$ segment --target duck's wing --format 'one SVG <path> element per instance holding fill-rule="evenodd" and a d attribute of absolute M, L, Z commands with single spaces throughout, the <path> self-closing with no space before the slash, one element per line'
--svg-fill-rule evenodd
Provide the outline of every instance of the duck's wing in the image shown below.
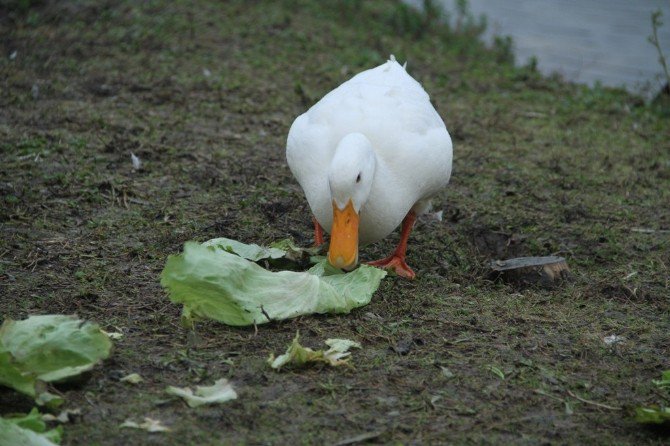
<path fill-rule="evenodd" d="M 328 182 L 327 172 L 335 151 L 336 143 L 332 143 L 331 130 L 328 126 L 310 121 L 309 114 L 305 113 L 297 118 L 292 125 L 288 135 L 286 153 L 288 165 L 304 192 L 309 205 L 314 215 L 324 228 L 330 227 L 332 223 L 332 207 Z"/>
<path fill-rule="evenodd" d="M 399 130 L 422 133 L 433 127 L 444 126 L 439 116 L 432 106 L 428 95 L 418 82 L 411 77 L 402 66 L 393 59 L 382 65 L 358 74 L 326 95 L 306 113 L 312 123 L 322 124 L 345 133 L 358 132 L 364 133 L 367 137 L 385 133 L 385 126 L 391 126 Z"/>

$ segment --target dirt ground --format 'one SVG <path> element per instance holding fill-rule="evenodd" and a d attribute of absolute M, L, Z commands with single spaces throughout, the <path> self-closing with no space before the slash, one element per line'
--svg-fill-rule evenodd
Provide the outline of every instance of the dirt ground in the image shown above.
<path fill-rule="evenodd" d="M 632 406 L 664 402 L 650 381 L 670 366 L 670 108 L 662 103 L 648 104 L 619 90 L 581 87 L 540 76 L 532 66 L 514 68 L 508 41 L 486 50 L 477 41 L 479 20 L 462 11 L 453 30 L 392 1 L 309 2 L 304 0 L 200 2 L 37 2 L 0 1 L 0 315 L 18 320 L 32 314 L 73 313 L 125 335 L 115 343 L 113 355 L 81 382 L 59 387 L 69 409 L 81 408 L 81 415 L 63 428 L 65 445 L 192 444 L 351 444 L 359 440 L 377 444 L 668 444 L 668 433 L 638 425 L 629 414 Z M 180 326 L 180 310 L 159 286 L 159 276 L 168 255 L 180 252 L 184 242 L 221 236 L 262 244 L 288 237 L 305 246 L 312 240 L 310 211 L 284 160 L 285 139 L 292 120 L 334 87 L 357 72 L 380 64 L 392 53 L 425 86 L 455 141 L 453 182 L 435 202 L 445 220 L 422 220 L 411 237 L 408 260 L 418 280 L 385 279 L 370 305 L 341 316 L 316 316 L 244 329 L 203 321 L 193 334 Z M 488 266 L 491 259 L 550 254 L 565 256 L 575 280 L 554 290 L 522 289 L 489 280 Z M 354 369 L 318 367 L 275 372 L 265 363 L 270 352 L 283 352 L 299 329 L 304 345 L 319 348 L 328 337 L 351 338 L 364 346 L 353 354 Z M 210 384 L 221 376 L 231 379 L 240 397 L 223 405 L 192 409 L 163 392 L 167 385 Z M 31 410 L 33 401 L 0 387 L 0 414 Z M 118 427 L 126 418 L 140 421 L 145 415 L 160 420 L 173 431 L 155 434 Z M 398 234 L 361 251 L 365 260 L 380 258 L 392 250 Z M 137 386 L 118 381 L 134 371 L 146 380 Z M 607 346 L 605 336 L 623 336 L 623 341 Z M 133 170 L 131 152 L 141 159 L 142 169 Z"/>

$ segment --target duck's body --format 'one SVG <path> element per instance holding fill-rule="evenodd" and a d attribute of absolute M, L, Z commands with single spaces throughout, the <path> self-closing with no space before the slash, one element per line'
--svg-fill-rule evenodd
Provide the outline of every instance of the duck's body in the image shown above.
<path fill-rule="evenodd" d="M 450 178 L 452 159 L 452 143 L 446 128 L 422 87 L 393 59 L 382 65 L 358 74 L 329 93 L 293 123 L 288 136 L 287 157 L 289 167 L 303 189 L 316 220 L 327 232 L 332 233 L 335 207 L 343 209 L 351 198 L 355 212 L 360 218 L 358 229 L 360 243 L 365 244 L 386 238 L 412 210 L 418 215 L 428 209 L 430 198 L 446 186 Z"/>

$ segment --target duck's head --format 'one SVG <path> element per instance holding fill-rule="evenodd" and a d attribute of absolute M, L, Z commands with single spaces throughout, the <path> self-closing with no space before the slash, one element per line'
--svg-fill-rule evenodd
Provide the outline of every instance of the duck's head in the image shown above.
<path fill-rule="evenodd" d="M 376 158 L 370 142 L 365 136 L 359 133 L 353 133 L 344 137 L 339 143 L 329 169 L 328 177 L 333 210 L 333 220 L 328 258 L 329 263 L 336 267 L 349 270 L 354 268 L 358 262 L 358 233 L 361 210 L 367 201 L 372 187 L 376 164 Z"/>

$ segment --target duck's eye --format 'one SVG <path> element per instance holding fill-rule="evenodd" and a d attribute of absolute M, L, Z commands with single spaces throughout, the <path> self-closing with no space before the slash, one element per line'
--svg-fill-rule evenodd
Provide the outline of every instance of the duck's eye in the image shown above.
<path fill-rule="evenodd" d="M 356 178 L 356 183 L 360 183 L 361 179 L 361 174 L 359 173 Z"/>

